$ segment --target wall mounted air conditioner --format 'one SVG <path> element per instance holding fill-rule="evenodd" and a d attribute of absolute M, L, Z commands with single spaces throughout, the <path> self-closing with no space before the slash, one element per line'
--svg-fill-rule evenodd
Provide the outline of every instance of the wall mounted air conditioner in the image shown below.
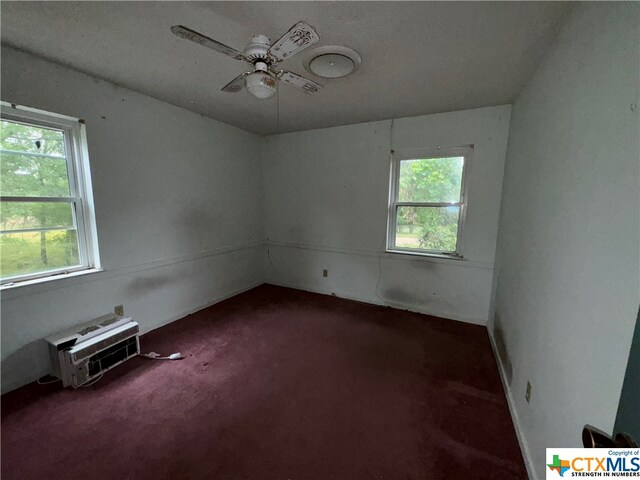
<path fill-rule="evenodd" d="M 128 317 L 119 317 L 111 313 L 46 338 L 49 346 L 52 374 L 62 380 L 64 386 L 72 386 L 76 388 L 129 359 L 139 354 L 139 324 Z"/>

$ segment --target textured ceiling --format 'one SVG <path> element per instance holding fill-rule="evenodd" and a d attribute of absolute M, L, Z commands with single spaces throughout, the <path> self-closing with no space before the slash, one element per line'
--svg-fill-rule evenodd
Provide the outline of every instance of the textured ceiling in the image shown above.
<path fill-rule="evenodd" d="M 185 108 L 259 134 L 270 134 L 278 131 L 285 132 L 510 103 L 525 84 L 571 6 L 563 2 L 50 2 L 1 2 L 2 42 Z M 242 51 L 252 34 L 264 33 L 274 41 L 299 19 L 316 27 L 321 41 L 281 65 L 325 85 L 323 92 L 312 97 L 286 85 L 280 85 L 278 110 L 276 98 L 260 101 L 244 91 L 237 94 L 222 93 L 219 89 L 245 69 L 246 64 L 173 36 L 168 27 L 180 23 Z M 306 72 L 302 66 L 315 46 L 344 45 L 359 51 L 364 62 L 354 75 L 339 79 L 321 79 Z"/>

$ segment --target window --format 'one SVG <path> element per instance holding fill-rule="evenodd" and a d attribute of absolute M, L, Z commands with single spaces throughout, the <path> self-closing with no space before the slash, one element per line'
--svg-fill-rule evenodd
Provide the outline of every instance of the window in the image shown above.
<path fill-rule="evenodd" d="M 470 157 L 471 147 L 400 152 L 394 152 L 391 173 L 387 249 L 394 252 L 442 255 L 462 257 L 461 236 L 465 213 L 465 201 L 464 174 Z"/>
<path fill-rule="evenodd" d="M 0 132 L 0 276 L 3 285 L 95 268 L 99 268 L 98 254 L 89 169 L 83 122 L 77 119 L 2 103 L 1 107 Z"/>

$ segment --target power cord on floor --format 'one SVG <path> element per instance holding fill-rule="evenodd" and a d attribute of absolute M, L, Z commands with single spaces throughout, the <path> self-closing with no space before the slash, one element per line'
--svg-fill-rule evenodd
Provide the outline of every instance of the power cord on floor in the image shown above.
<path fill-rule="evenodd" d="M 46 377 L 42 377 L 38 379 L 37 379 L 36 383 L 40 385 L 44 385 L 56 383 L 61 381 L 61 379 L 57 378 L 47 381 L 43 381 L 42 379 Z M 97 377 L 90 382 L 88 383 L 83 384 L 82 387 L 87 387 L 92 385 L 96 383 L 102 378 L 104 374 L 102 373 Z"/>
<path fill-rule="evenodd" d="M 179 360 L 185 358 L 179 352 L 171 354 L 172 355 L 166 356 L 162 356 L 159 354 L 155 352 L 151 352 L 149 353 L 140 353 L 139 356 L 142 356 L 150 359 L 157 360 Z"/>
<path fill-rule="evenodd" d="M 44 376 L 37 379 L 37 384 L 42 385 L 52 384 L 60 381 L 62 380 L 58 378 L 54 378 L 53 380 L 46 381 L 43 381 L 41 380 L 47 376 Z"/>
<path fill-rule="evenodd" d="M 82 385 L 83 388 L 88 387 L 95 384 L 96 383 L 104 376 L 104 373 L 101 373 L 100 375 L 95 378 L 91 381 Z"/>

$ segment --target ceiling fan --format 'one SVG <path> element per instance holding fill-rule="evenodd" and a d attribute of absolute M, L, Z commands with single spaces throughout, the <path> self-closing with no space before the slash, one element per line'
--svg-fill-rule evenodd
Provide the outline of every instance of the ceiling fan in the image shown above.
<path fill-rule="evenodd" d="M 319 36 L 313 27 L 304 22 L 300 21 L 293 26 L 288 32 L 271 46 L 269 37 L 262 35 L 255 35 L 241 52 L 184 26 L 178 25 L 171 27 L 171 31 L 177 36 L 209 48 L 238 60 L 245 61 L 253 66 L 253 71 L 244 72 L 227 84 L 221 90 L 228 93 L 238 93 L 245 85 L 249 92 L 257 98 L 264 99 L 271 97 L 276 92 L 278 80 L 300 89 L 308 94 L 316 94 L 323 86 L 290 71 L 277 69 L 277 64 L 319 41 Z"/>

